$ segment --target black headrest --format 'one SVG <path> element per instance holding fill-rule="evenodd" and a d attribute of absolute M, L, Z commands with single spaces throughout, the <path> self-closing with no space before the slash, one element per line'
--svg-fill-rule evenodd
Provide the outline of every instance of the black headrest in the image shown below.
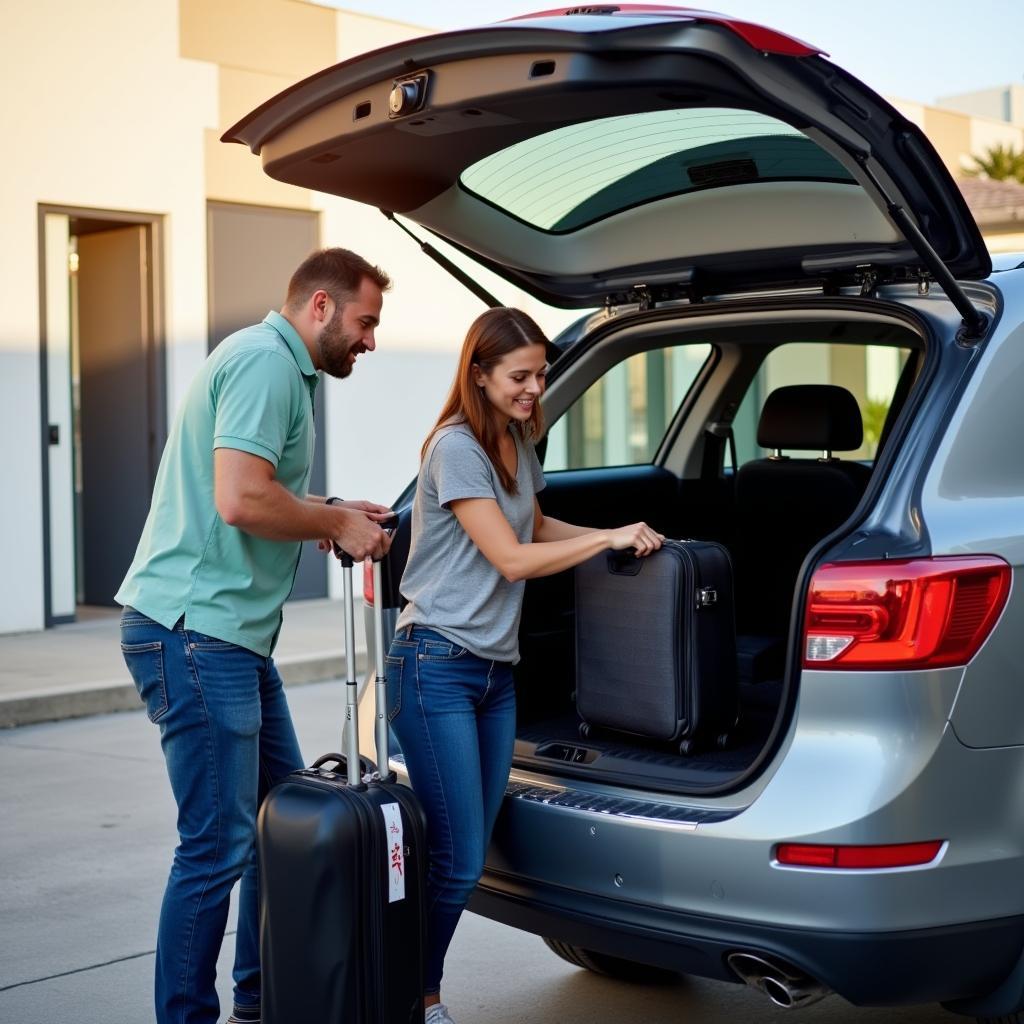
<path fill-rule="evenodd" d="M 764 448 L 842 451 L 851 451 L 860 447 L 863 436 L 862 416 L 853 395 L 844 388 L 833 385 L 792 385 L 779 388 L 771 392 L 765 402 L 758 425 L 757 443 Z"/>

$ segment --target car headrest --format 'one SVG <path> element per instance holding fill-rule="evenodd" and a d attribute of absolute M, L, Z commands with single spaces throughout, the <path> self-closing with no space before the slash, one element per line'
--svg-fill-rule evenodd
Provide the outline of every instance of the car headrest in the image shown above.
<path fill-rule="evenodd" d="M 860 447 L 863 437 L 862 419 L 856 400 L 847 389 L 833 385 L 793 385 L 778 388 L 770 393 L 761 412 L 757 433 L 757 443 L 764 448 L 834 451 L 851 451 Z"/>

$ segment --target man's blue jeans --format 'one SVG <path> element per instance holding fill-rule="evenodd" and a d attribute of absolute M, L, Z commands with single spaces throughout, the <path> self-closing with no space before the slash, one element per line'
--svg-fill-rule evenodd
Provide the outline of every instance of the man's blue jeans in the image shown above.
<path fill-rule="evenodd" d="M 177 805 L 179 838 L 161 908 L 156 952 L 155 1003 L 158 1024 L 216 1024 L 220 1007 L 215 989 L 216 964 L 226 926 L 231 888 L 241 878 L 234 972 L 236 1006 L 258 1014 L 260 1002 L 258 887 L 254 846 L 256 816 L 259 802 L 273 783 L 303 764 L 280 677 L 271 658 L 182 627 L 169 630 L 131 608 L 125 608 L 121 621 L 122 653 L 151 720 L 159 726 L 169 779 Z"/>
<path fill-rule="evenodd" d="M 515 695 L 511 664 L 482 659 L 430 629 L 416 626 L 400 629 L 387 658 L 389 719 L 400 743 L 414 789 L 427 816 L 430 861 L 428 873 L 428 945 L 425 972 L 425 993 L 439 993 L 445 955 L 463 910 L 482 873 L 486 850 L 508 782 L 515 735 Z"/>

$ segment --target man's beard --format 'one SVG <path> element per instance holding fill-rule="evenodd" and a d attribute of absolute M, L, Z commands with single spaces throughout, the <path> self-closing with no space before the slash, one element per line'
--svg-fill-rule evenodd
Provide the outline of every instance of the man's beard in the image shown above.
<path fill-rule="evenodd" d="M 329 375 L 336 378 L 345 378 L 351 373 L 354 362 L 348 359 L 351 352 L 357 354 L 366 350 L 359 341 L 353 341 L 349 335 L 345 332 L 341 322 L 341 308 L 337 306 L 330 322 L 323 328 L 317 340 L 320 368 Z"/>

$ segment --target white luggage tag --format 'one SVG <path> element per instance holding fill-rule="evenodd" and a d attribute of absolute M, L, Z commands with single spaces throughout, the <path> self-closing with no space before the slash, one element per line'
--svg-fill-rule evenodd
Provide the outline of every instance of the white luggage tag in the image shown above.
<path fill-rule="evenodd" d="M 405 861 L 403 828 L 399 803 L 381 804 L 381 811 L 384 818 L 387 839 L 386 850 L 387 866 L 389 881 L 389 903 L 405 899 Z"/>

